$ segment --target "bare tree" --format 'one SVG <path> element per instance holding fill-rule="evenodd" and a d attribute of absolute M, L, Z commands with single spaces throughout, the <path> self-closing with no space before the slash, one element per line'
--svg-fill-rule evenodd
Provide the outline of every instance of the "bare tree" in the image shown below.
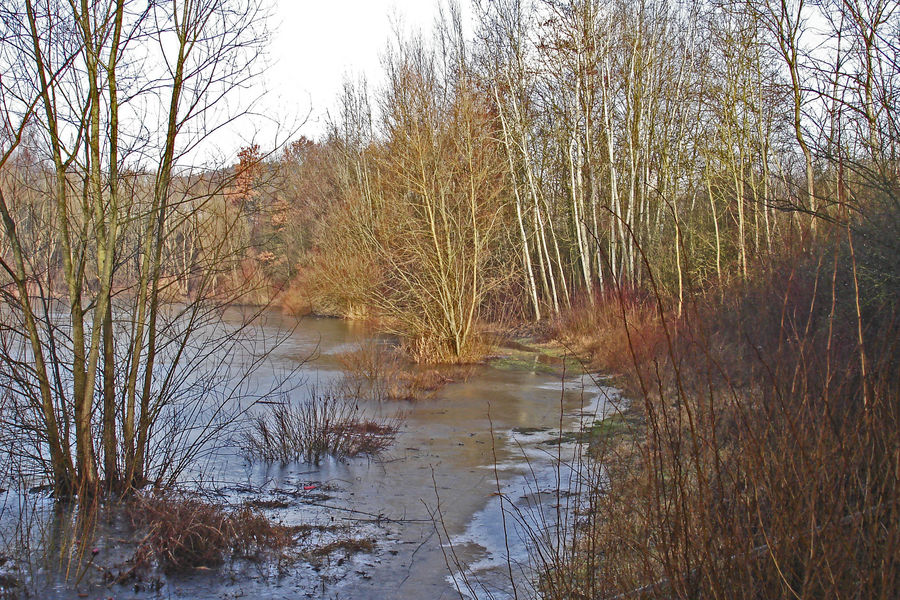
<path fill-rule="evenodd" d="M 389 82 L 384 99 L 384 128 L 387 135 L 386 154 L 381 165 L 385 197 L 394 200 L 388 223 L 404 236 L 395 236 L 383 229 L 373 243 L 377 253 L 388 266 L 389 280 L 374 302 L 391 317 L 405 323 L 404 329 L 422 343 L 422 352 L 439 357 L 465 357 L 481 305 L 497 274 L 489 270 L 490 248 L 495 244 L 502 212 L 500 174 L 502 156 L 487 108 L 477 93 L 470 70 L 460 51 L 455 62 L 439 66 L 434 51 L 414 41 L 401 44 L 388 63 Z M 463 49 L 461 37 L 450 39 L 457 51 Z"/>
<path fill-rule="evenodd" d="M 21 0 L 3 6 L 4 120 L 14 127 L 3 149 L 3 239 L 9 250 L 1 258 L 16 291 L 5 311 L 3 387 L 26 399 L 25 410 L 34 411 L 37 440 L 32 456 L 40 462 L 48 452 L 47 471 L 59 496 L 94 494 L 103 480 L 108 489 L 125 490 L 168 476 L 174 462 L 160 463 L 149 453 L 172 401 L 201 381 L 184 379 L 184 368 L 205 354 L 195 340 L 215 334 L 214 284 L 222 268 L 239 260 L 241 248 L 231 243 L 243 217 L 220 202 L 228 179 L 188 171 L 191 158 L 218 123 L 229 122 L 244 110 L 231 105 L 232 92 L 259 72 L 258 57 L 265 39 L 264 15 L 254 3 L 237 0 L 210 0 L 147 4 L 129 0 L 87 1 Z M 25 253 L 25 242 L 37 234 L 50 259 L 43 263 Z M 170 250 L 176 238 L 186 249 L 179 264 Z M 177 289 L 188 303 L 176 309 L 169 302 Z M 41 224 L 23 217 L 35 210 L 46 217 Z M 22 145 L 24 131 L 31 131 L 31 143 Z M 24 336 L 16 337 L 14 323 L 21 323 Z"/>

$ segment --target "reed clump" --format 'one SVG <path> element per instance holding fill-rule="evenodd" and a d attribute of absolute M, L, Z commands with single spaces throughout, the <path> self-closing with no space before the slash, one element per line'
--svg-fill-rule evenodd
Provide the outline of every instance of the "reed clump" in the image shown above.
<path fill-rule="evenodd" d="M 401 414 L 385 418 L 368 415 L 358 402 L 333 391 L 321 392 L 313 389 L 306 400 L 294 404 L 286 399 L 276 404 L 267 406 L 267 410 L 253 417 L 243 434 L 243 446 L 246 454 L 253 459 L 284 462 L 301 461 L 317 464 L 326 456 L 338 458 L 378 454 L 390 446 L 402 422 Z"/>
<path fill-rule="evenodd" d="M 378 401 L 417 401 L 427 398 L 451 380 L 436 369 L 410 363 L 402 348 L 382 343 L 376 339 L 362 342 L 353 350 L 342 354 L 339 358 L 343 372 L 341 390 L 350 397 Z"/>

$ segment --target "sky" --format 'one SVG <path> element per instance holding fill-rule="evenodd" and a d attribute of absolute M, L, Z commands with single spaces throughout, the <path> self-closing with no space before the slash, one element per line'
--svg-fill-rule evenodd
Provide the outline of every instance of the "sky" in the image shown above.
<path fill-rule="evenodd" d="M 299 133 L 313 138 L 323 132 L 327 111 L 332 111 L 345 76 L 355 79 L 361 74 L 365 75 L 370 84 L 377 85 L 380 79 L 380 57 L 393 34 L 393 23 L 399 20 L 404 31 L 419 29 L 429 32 L 438 13 L 437 0 L 272 0 L 274 7 L 272 25 L 275 29 L 271 45 L 270 66 L 263 83 L 268 94 L 262 105 L 266 114 L 285 123 L 304 123 Z"/>

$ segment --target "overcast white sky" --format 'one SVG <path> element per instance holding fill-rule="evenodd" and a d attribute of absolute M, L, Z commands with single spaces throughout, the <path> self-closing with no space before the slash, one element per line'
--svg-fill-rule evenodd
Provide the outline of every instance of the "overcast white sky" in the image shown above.
<path fill-rule="evenodd" d="M 405 30 L 416 29 L 430 31 L 438 12 L 437 0 L 273 0 L 275 13 L 272 25 L 276 28 L 271 47 L 271 66 L 264 81 L 270 97 L 263 104 L 277 114 L 277 118 L 289 122 L 292 117 L 302 119 L 310 112 L 308 122 L 301 129 L 302 134 L 313 137 L 322 132 L 326 112 L 333 107 L 345 75 L 365 74 L 371 84 L 377 84 L 380 71 L 379 59 L 392 33 L 392 20 L 400 19 Z M 260 133 L 265 137 L 265 127 Z"/>

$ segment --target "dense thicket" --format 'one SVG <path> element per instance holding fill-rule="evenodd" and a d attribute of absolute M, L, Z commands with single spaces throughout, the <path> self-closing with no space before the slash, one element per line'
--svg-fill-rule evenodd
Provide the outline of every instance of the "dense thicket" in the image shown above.
<path fill-rule="evenodd" d="M 317 311 L 376 315 L 443 356 L 463 355 L 470 321 L 506 314 L 537 319 L 557 314 L 582 292 L 620 285 L 643 287 L 651 275 L 679 310 L 687 291 L 746 279 L 756 264 L 787 247 L 809 247 L 828 222 L 857 229 L 863 222 L 888 217 L 896 204 L 897 148 L 897 10 L 892 2 L 625 2 L 590 0 L 509 1 L 473 3 L 474 36 L 464 37 L 459 12 L 451 8 L 431 39 L 399 37 L 385 57 L 386 84 L 374 93 L 374 110 L 365 83 L 346 86 L 338 117 L 313 158 L 334 168 L 313 193 L 324 217 L 306 215 L 309 249 L 299 290 Z"/>

